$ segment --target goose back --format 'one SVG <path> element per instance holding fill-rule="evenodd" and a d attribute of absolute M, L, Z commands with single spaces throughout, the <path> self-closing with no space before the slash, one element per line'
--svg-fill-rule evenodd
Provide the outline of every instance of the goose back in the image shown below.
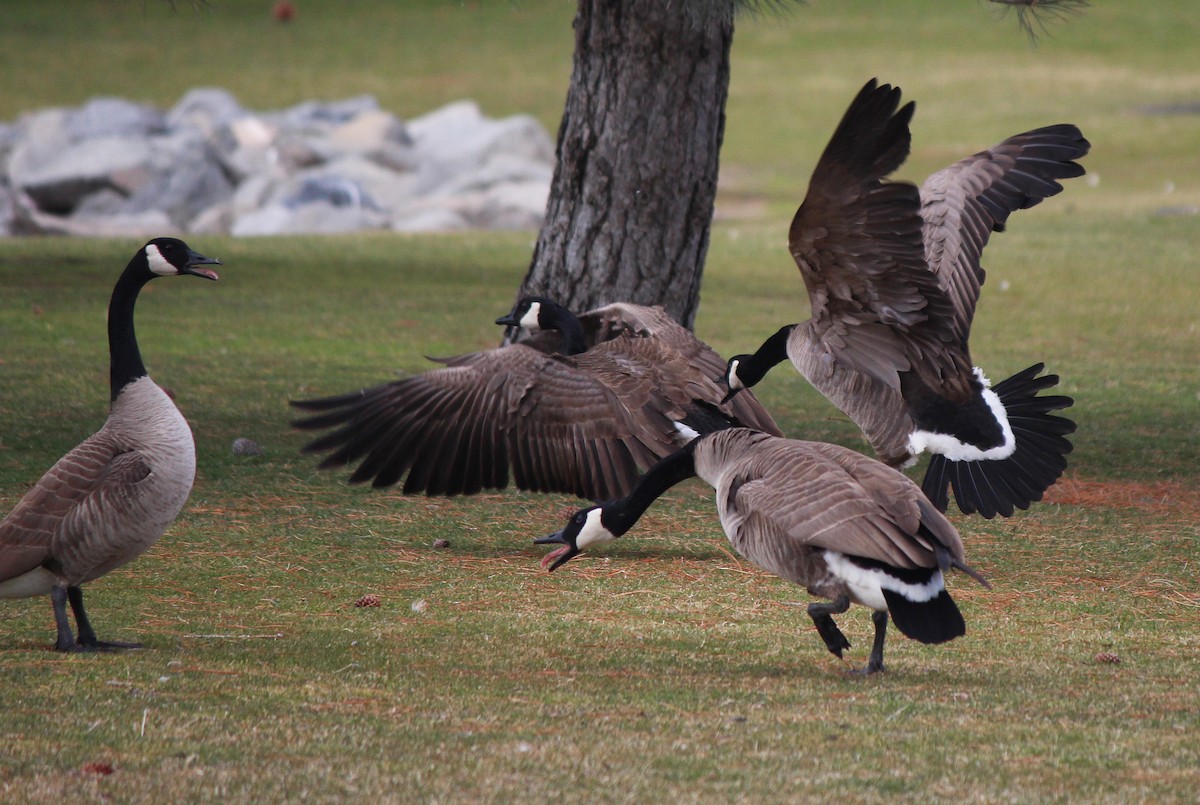
<path fill-rule="evenodd" d="M 966 563 L 961 540 L 956 530 L 907 477 L 875 460 L 841 446 L 776 438 L 737 428 L 707 436 L 696 445 L 696 473 L 714 487 L 720 520 L 735 549 L 758 566 L 807 588 L 816 595 L 837 599 L 845 584 L 828 573 L 825 551 L 872 560 L 898 569 L 939 568 L 938 549 L 943 549 L 956 563 Z"/>

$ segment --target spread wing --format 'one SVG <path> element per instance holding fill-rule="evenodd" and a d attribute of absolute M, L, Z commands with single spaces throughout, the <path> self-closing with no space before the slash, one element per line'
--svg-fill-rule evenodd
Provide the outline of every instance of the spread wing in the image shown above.
<path fill-rule="evenodd" d="M 817 164 L 806 195 L 790 226 L 789 247 L 807 286 L 812 310 L 813 330 L 832 360 L 898 388 L 896 373 L 912 369 L 927 378 L 927 384 L 968 396 L 971 364 L 965 343 L 956 337 L 952 305 L 925 261 L 919 191 L 912 184 L 882 181 L 907 157 L 910 144 L 909 123 L 914 107 L 911 102 L 898 110 L 900 90 L 870 81 L 854 99 Z"/>
<path fill-rule="evenodd" d="M 304 447 L 305 452 L 333 451 L 319 465 L 326 468 L 361 462 L 350 477 L 352 484 L 369 480 L 377 487 L 393 485 L 406 475 L 403 492 L 437 495 L 467 494 L 507 486 L 510 470 L 519 489 L 568 493 L 598 501 L 625 495 L 635 485 L 639 472 L 676 448 L 675 427 L 664 408 L 655 406 L 650 390 L 639 381 L 636 360 L 626 357 L 627 378 L 612 356 L 594 350 L 575 357 L 552 356 L 518 345 L 446 359 L 444 367 L 348 395 L 292 403 L 297 407 L 319 413 L 292 423 L 301 430 L 335 429 Z"/>
<path fill-rule="evenodd" d="M 1084 175 L 1084 168 L 1074 161 L 1086 155 L 1091 146 L 1075 125 L 1059 124 L 1017 134 L 992 147 L 964 159 L 930 176 L 920 189 L 925 255 L 941 286 L 953 304 L 956 335 L 965 343 L 985 273 L 979 260 L 992 232 L 1002 232 L 1011 212 L 1031 207 L 1063 190 L 1060 180 Z"/>

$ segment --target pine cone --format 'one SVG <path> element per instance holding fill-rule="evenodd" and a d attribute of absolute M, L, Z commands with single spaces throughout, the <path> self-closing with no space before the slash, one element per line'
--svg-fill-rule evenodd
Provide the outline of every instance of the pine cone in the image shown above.
<path fill-rule="evenodd" d="M 374 594 L 366 594 L 359 598 L 355 603 L 355 607 L 379 607 L 381 604 L 381 600 L 379 596 Z"/>
<path fill-rule="evenodd" d="M 1117 664 L 1121 662 L 1120 658 L 1116 653 L 1110 652 L 1100 652 L 1095 657 L 1095 661 L 1102 663 Z"/>

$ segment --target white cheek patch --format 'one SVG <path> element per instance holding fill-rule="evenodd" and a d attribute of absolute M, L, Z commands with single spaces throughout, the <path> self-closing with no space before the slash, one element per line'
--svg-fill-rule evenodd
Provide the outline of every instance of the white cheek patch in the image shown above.
<path fill-rule="evenodd" d="M 826 549 L 824 557 L 827 567 L 832 574 L 846 583 L 850 590 L 851 596 L 864 605 L 880 611 L 888 609 L 882 590 L 886 589 L 902 596 L 913 603 L 924 603 L 937 597 L 945 587 L 941 570 L 936 570 L 925 584 L 913 584 L 902 581 L 877 568 L 864 568 L 852 562 L 844 554 Z"/>
<path fill-rule="evenodd" d="M 591 546 L 614 540 L 615 536 L 601 523 L 601 509 L 597 507 L 588 512 L 585 523 L 576 538 L 576 547 L 581 550 Z"/>
<path fill-rule="evenodd" d="M 1002 430 L 1003 438 L 1002 444 L 985 450 L 971 444 L 963 442 L 950 434 L 918 430 L 910 434 L 908 441 L 908 447 L 911 453 L 916 454 L 926 451 L 942 455 L 953 461 L 970 461 L 1001 460 L 1010 457 L 1016 449 L 1016 441 L 1003 404 L 990 386 L 990 382 L 977 366 L 974 371 L 983 386 L 982 396 L 986 404 Z"/>
<path fill-rule="evenodd" d="M 738 375 L 738 370 L 741 362 L 735 359 L 730 362 L 726 377 L 727 385 L 731 391 L 744 389 L 744 385 Z"/>
<path fill-rule="evenodd" d="M 526 313 L 522 317 L 519 321 L 520 326 L 532 332 L 537 332 L 540 328 L 539 321 L 541 302 L 533 302 Z"/>
<path fill-rule="evenodd" d="M 145 249 L 146 257 L 151 271 L 155 274 L 161 276 L 173 276 L 178 274 L 180 270 L 166 260 L 156 245 L 150 244 Z"/>

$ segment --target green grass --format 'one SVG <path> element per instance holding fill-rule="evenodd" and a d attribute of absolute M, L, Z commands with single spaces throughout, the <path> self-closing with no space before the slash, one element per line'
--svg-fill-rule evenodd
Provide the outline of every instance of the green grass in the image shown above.
<path fill-rule="evenodd" d="M 803 289 L 784 247 L 786 225 L 819 149 L 849 96 L 871 73 L 899 83 L 918 102 L 914 156 L 903 173 L 914 178 L 1018 130 L 1057 120 L 1078 120 L 1095 145 L 1086 163 L 1100 183 L 1073 182 L 1063 196 L 1018 217 L 987 251 L 989 277 L 974 329 L 973 355 L 995 380 L 1040 359 L 1061 375 L 1080 426 L 1067 482 L 1030 512 L 1000 523 L 958 517 L 971 561 L 990 577 L 993 591 L 950 579 L 970 630 L 964 639 L 932 648 L 892 635 L 887 675 L 861 680 L 825 651 L 800 607 L 809 596 L 731 556 L 702 484 L 673 491 L 629 537 L 546 575 L 529 540 L 557 528 L 578 501 L 510 492 L 443 501 L 347 487 L 340 473 L 317 473 L 288 426 L 288 398 L 344 391 L 427 366 L 422 357 L 490 347 L 528 261 L 533 233 L 192 241 L 226 262 L 221 281 L 156 280 L 138 303 L 138 334 L 153 377 L 174 391 L 197 436 L 200 476 L 185 514 L 143 559 L 89 586 L 88 603 L 102 637 L 145 640 L 144 652 L 68 658 L 50 653 L 54 624 L 45 599 L 0 601 L 0 800 L 513 801 L 1191 801 L 1200 782 L 1197 551 L 1200 546 L 1200 374 L 1197 370 L 1197 216 L 1157 216 L 1158 208 L 1200 203 L 1195 117 L 1144 117 L 1141 105 L 1195 100 L 1200 91 L 1197 23 L 1182 0 L 1141 12 L 1101 3 L 1034 48 L 978 4 L 914 3 L 888 17 L 873 2 L 813 3 L 784 19 L 739 22 L 722 186 L 697 332 L 723 352 L 741 351 L 779 324 L 805 316 Z M 368 92 L 405 116 L 469 95 L 493 115 L 531 110 L 553 128 L 570 67 L 568 2 L 303 4 L 292 28 L 270 25 L 264 4 L 212 2 L 210 12 L 138 2 L 53 6 L 10 1 L 0 11 L 0 56 L 7 80 L 0 117 L 108 92 L 170 104 L 192 84 L 227 86 L 252 108 Z M 103 422 L 107 397 L 103 310 L 112 282 L 137 242 L 0 240 L 0 511 L 6 511 L 52 462 Z M 787 371 L 766 381 L 761 393 L 789 434 L 863 446 L 855 429 Z M 843 617 L 854 665 L 866 661 L 870 621 L 861 609 Z M 229 444 L 240 436 L 260 442 L 264 456 L 234 457 Z M 353 607 L 364 592 L 381 596 L 380 608 Z"/>

